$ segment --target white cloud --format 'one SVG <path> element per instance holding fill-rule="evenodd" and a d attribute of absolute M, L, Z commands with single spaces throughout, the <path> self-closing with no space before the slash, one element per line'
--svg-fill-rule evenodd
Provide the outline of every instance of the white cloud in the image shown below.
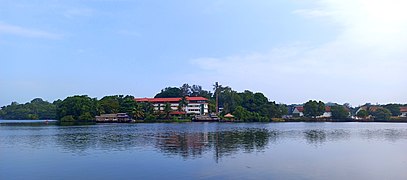
<path fill-rule="evenodd" d="M 61 39 L 63 36 L 60 34 L 53 33 L 39 30 L 32 29 L 24 27 L 8 24 L 7 24 L 0 22 L 0 34 L 6 34 L 18 36 L 33 38 L 37 38 L 54 39 Z"/>
<path fill-rule="evenodd" d="M 192 64 L 197 65 L 207 71 L 206 76 L 212 81 L 220 81 L 240 89 L 249 88 L 265 92 L 270 98 L 274 98 L 278 101 L 287 103 L 302 102 L 312 98 L 328 101 L 350 102 L 356 105 L 366 102 L 378 103 L 399 102 L 406 103 L 407 83 L 404 77 L 407 65 L 407 51 L 407 39 L 406 35 L 407 29 L 407 1 L 395 0 L 319 0 L 315 9 L 293 11 L 297 15 L 315 18 L 319 17 L 330 18 L 335 23 L 343 27 L 342 31 L 336 36 L 335 40 L 314 46 L 295 45 L 284 47 L 273 47 L 270 52 L 254 53 L 246 55 L 236 55 L 228 57 L 208 58 L 199 58 L 191 61 Z"/>

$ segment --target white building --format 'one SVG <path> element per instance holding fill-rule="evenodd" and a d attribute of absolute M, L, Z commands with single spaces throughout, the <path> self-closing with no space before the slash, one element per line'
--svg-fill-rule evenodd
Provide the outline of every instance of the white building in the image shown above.
<path fill-rule="evenodd" d="M 403 107 L 400 107 L 400 113 L 401 113 L 400 117 L 407 117 L 407 106 Z"/>
<path fill-rule="evenodd" d="M 209 113 L 208 101 L 209 100 L 203 97 L 186 97 L 187 102 L 187 106 L 185 107 L 181 107 L 183 111 L 179 111 L 179 105 L 182 98 L 136 98 L 135 101 L 140 102 L 148 102 L 153 104 L 155 112 L 156 111 L 163 111 L 167 103 L 170 104 L 172 110 L 171 114 L 187 114 L 204 115 Z"/>
<path fill-rule="evenodd" d="M 304 107 L 302 106 L 298 106 L 294 107 L 294 108 L 292 112 L 293 116 L 298 117 L 303 117 L 304 115 Z M 325 108 L 325 112 L 321 115 L 316 117 L 319 118 L 328 118 L 332 117 L 331 108 L 330 106 L 326 106 Z"/>

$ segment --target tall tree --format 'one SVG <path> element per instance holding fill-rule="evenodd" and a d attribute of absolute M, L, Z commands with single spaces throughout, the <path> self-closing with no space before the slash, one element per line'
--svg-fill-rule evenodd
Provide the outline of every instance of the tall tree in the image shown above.
<path fill-rule="evenodd" d="M 53 104 L 43 100 L 43 99 L 39 98 L 35 98 L 30 102 L 28 102 L 24 104 L 20 104 L 16 102 L 13 102 L 9 105 L 2 107 L 0 111 L 0 118 L 5 119 L 56 119 L 56 106 Z"/>
<path fill-rule="evenodd" d="M 306 117 L 310 117 L 315 118 L 318 116 L 322 115 L 325 111 L 325 105 L 324 103 L 320 101 L 318 102 L 314 100 L 311 100 L 306 103 L 305 102 L 304 109 L 304 114 Z"/>
<path fill-rule="evenodd" d="M 93 120 L 94 118 L 98 113 L 98 102 L 96 98 L 91 98 L 85 95 L 81 95 L 83 96 L 74 96 L 68 97 L 58 104 L 57 111 L 57 113 L 58 119 L 62 119 L 66 116 L 72 117 L 74 120 L 79 121 L 84 121 Z M 80 119 L 83 118 L 86 117 L 85 119 Z"/>
<path fill-rule="evenodd" d="M 399 104 L 389 104 L 382 106 L 387 109 L 391 112 L 392 116 L 397 116 L 401 115 L 400 109 L 401 105 Z"/>
<path fill-rule="evenodd" d="M 115 96 L 106 96 L 99 100 L 100 109 L 99 110 L 100 112 L 98 113 L 103 114 L 110 114 L 119 113 L 120 109 L 120 104 L 119 99 L 121 98 L 117 95 L 113 95 Z"/>
<path fill-rule="evenodd" d="M 369 117 L 369 115 L 368 111 L 364 110 L 361 110 L 357 112 L 356 116 L 360 118 L 364 118 L 363 119 L 367 117 L 368 115 Z"/>
<path fill-rule="evenodd" d="M 179 103 L 178 107 L 178 111 L 184 111 L 187 106 L 188 106 L 189 102 L 185 96 L 183 97 L 182 97 L 181 101 Z"/>
<path fill-rule="evenodd" d="M 384 108 L 378 108 L 377 110 L 372 112 L 373 117 L 374 115 L 375 120 L 382 120 L 386 121 L 390 119 L 391 115 L 391 113 L 388 109 Z"/>
<path fill-rule="evenodd" d="M 346 109 L 345 107 L 338 105 L 336 106 L 332 106 L 331 108 L 332 118 L 335 119 L 342 120 L 348 118 L 349 114 L 349 113 Z"/>
<path fill-rule="evenodd" d="M 171 108 L 171 104 L 167 103 L 166 103 L 164 107 L 163 113 L 164 111 L 165 114 L 165 118 L 168 119 L 170 114 L 172 110 Z"/>
<path fill-rule="evenodd" d="M 215 100 L 216 98 L 215 105 L 215 113 L 218 114 L 219 114 L 219 91 L 221 87 L 218 82 L 215 82 L 214 86 L 213 84 L 213 89 L 215 93 Z"/>
<path fill-rule="evenodd" d="M 178 97 L 191 96 L 191 86 L 188 84 L 187 83 L 183 84 L 179 89 L 181 90 L 181 96 Z"/>
<path fill-rule="evenodd" d="M 168 87 L 162 90 L 161 91 L 161 92 L 156 95 L 155 98 L 169 98 L 182 97 L 182 92 L 179 88 L 175 87 Z"/>

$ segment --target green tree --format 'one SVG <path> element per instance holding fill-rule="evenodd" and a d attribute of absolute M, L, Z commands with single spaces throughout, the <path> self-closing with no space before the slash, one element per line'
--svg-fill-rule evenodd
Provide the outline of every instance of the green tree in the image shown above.
<path fill-rule="evenodd" d="M 387 109 L 391 112 L 392 116 L 397 116 L 401 115 L 400 109 L 401 105 L 399 104 L 389 104 L 382 106 Z"/>
<path fill-rule="evenodd" d="M 345 107 L 338 105 L 336 106 L 332 106 L 331 108 L 332 118 L 335 119 L 341 120 L 346 119 L 348 118 L 349 114 L 349 113 L 346 109 Z"/>
<path fill-rule="evenodd" d="M 85 112 L 79 116 L 78 119 L 82 121 L 90 121 L 94 119 L 94 115 L 93 117 L 90 112 Z"/>
<path fill-rule="evenodd" d="M 357 117 L 365 119 L 363 118 L 365 118 L 369 115 L 368 111 L 361 109 L 363 110 L 358 111 L 356 115 Z"/>
<path fill-rule="evenodd" d="M 6 114 L 3 109 L 4 108 L 3 106 L 0 110 L 0 119 L 4 119 L 4 115 Z"/>
<path fill-rule="evenodd" d="M 121 98 L 120 97 L 119 106 L 120 104 L 119 112 L 128 114 L 132 119 L 134 116 L 133 112 L 134 112 L 135 109 L 140 109 L 140 108 L 137 102 L 135 101 L 133 96 L 127 95 Z"/>
<path fill-rule="evenodd" d="M 325 111 L 325 105 L 324 103 L 320 101 L 318 102 L 314 100 L 311 100 L 306 103 L 305 102 L 304 109 L 304 114 L 306 117 L 310 117 L 315 118 L 318 116 L 322 115 Z"/>
<path fill-rule="evenodd" d="M 171 104 L 167 103 L 166 103 L 164 107 L 163 113 L 164 111 L 165 114 L 165 118 L 168 119 L 170 114 L 172 110 L 171 108 Z"/>
<path fill-rule="evenodd" d="M 56 117 L 56 106 L 53 104 L 43 100 L 40 98 L 36 98 L 29 102 L 24 104 L 20 104 L 16 102 L 12 102 L 10 105 L 2 107 L 1 110 L 0 118 L 7 119 L 55 119 Z"/>
<path fill-rule="evenodd" d="M 241 106 L 237 106 L 234 112 L 233 113 L 234 115 L 238 120 L 249 121 L 249 120 L 251 117 L 251 113 Z"/>
<path fill-rule="evenodd" d="M 181 96 L 179 96 L 177 97 L 191 96 L 191 86 L 188 84 L 186 83 L 184 84 L 179 88 L 181 92 Z"/>
<path fill-rule="evenodd" d="M 182 93 L 181 89 L 180 89 L 176 87 L 168 87 L 162 90 L 161 91 L 161 92 L 156 95 L 155 98 L 169 98 L 182 97 Z"/>
<path fill-rule="evenodd" d="M 113 95 L 115 96 L 106 96 L 99 100 L 99 113 L 102 114 L 112 114 L 119 113 L 120 109 L 120 97 L 117 95 Z"/>
<path fill-rule="evenodd" d="M 63 117 L 59 120 L 62 122 L 74 122 L 75 120 L 73 116 L 72 115 L 68 115 Z"/>
<path fill-rule="evenodd" d="M 83 96 L 76 96 L 68 97 L 58 104 L 57 111 L 58 120 L 59 119 L 66 116 L 72 116 L 73 119 L 77 121 L 84 121 L 93 120 L 94 118 L 98 113 L 98 102 L 95 98 L 91 98 L 85 95 L 81 95 Z M 84 118 L 82 117 L 86 117 L 85 119 L 81 119 L 79 118 Z M 90 115 L 93 118 L 89 118 Z"/>
<path fill-rule="evenodd" d="M 390 119 L 391 115 L 391 113 L 388 109 L 382 108 L 378 108 L 376 111 L 372 112 L 373 117 L 374 115 L 375 120 L 382 120 L 386 121 Z"/>
<path fill-rule="evenodd" d="M 181 101 L 179 103 L 178 107 L 178 111 L 182 111 L 186 108 L 184 107 L 187 107 L 189 103 L 186 97 L 184 97 L 186 96 L 182 97 Z"/>

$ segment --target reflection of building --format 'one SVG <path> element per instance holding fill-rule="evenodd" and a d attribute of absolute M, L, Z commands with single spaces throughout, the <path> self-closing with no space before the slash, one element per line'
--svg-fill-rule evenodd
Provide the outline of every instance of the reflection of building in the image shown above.
<path fill-rule="evenodd" d="M 96 121 L 99 122 L 127 122 L 131 120 L 129 116 L 125 113 L 119 113 L 115 114 L 101 114 L 100 116 L 96 116 Z"/>
<path fill-rule="evenodd" d="M 182 107 L 182 110 L 187 114 L 198 114 L 202 115 L 204 114 L 208 114 L 208 99 L 201 97 L 186 97 L 187 105 L 186 107 Z M 170 104 L 172 110 L 176 112 L 177 111 L 179 106 L 182 99 L 183 98 L 136 98 L 135 100 L 138 102 L 148 102 L 153 104 L 155 112 L 156 111 L 163 111 L 167 103 Z"/>

